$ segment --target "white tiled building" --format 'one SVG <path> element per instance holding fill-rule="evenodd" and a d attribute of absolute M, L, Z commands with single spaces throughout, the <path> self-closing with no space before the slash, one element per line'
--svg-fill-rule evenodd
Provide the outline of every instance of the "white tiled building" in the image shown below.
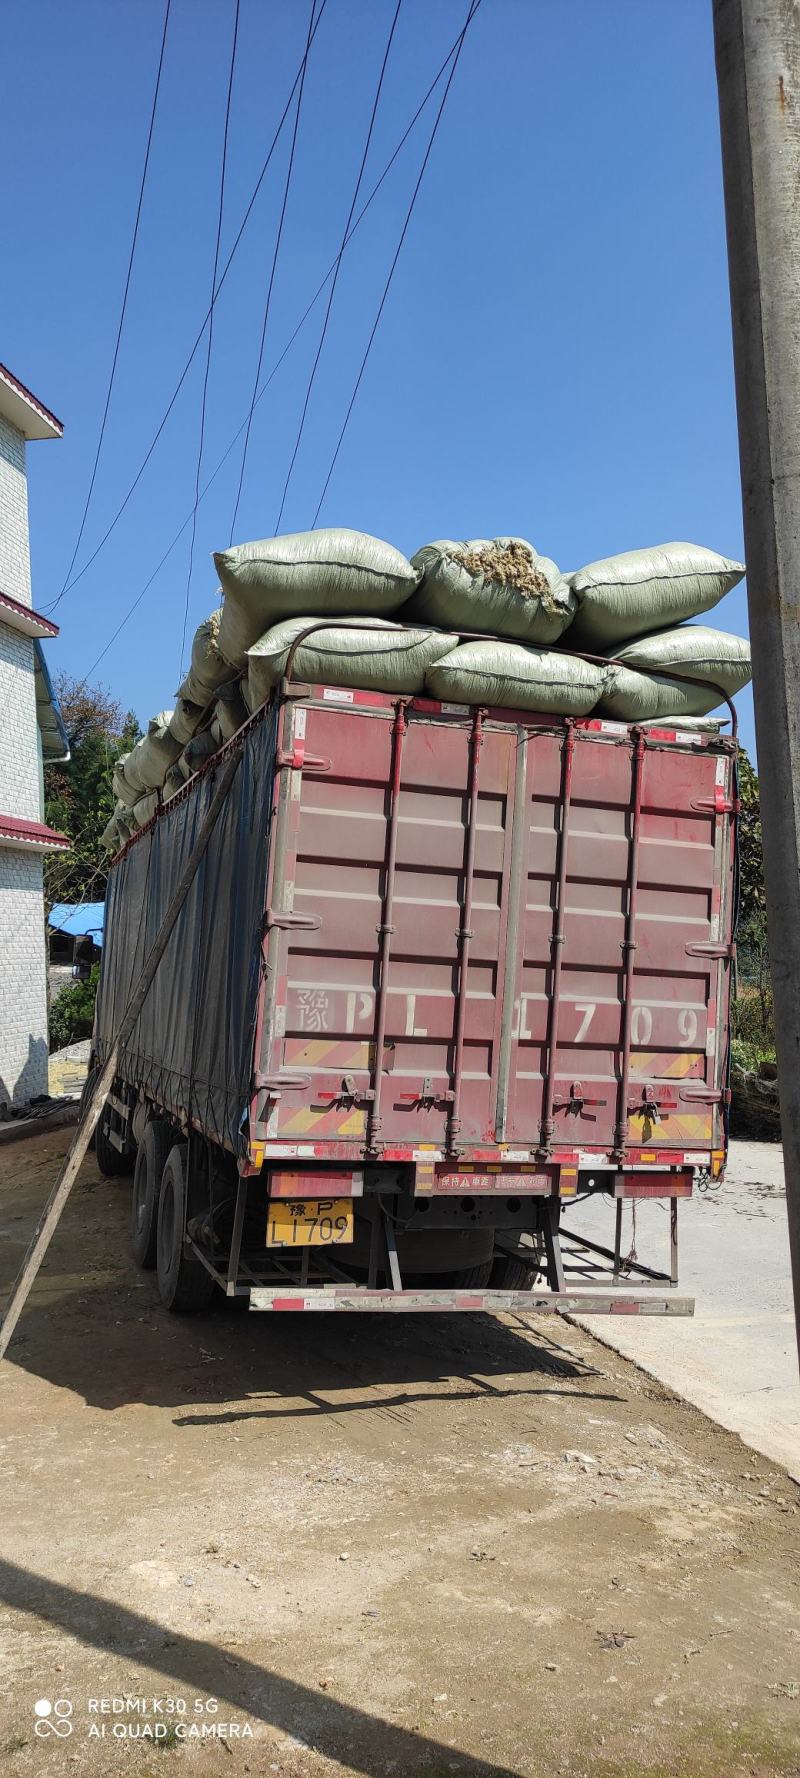
<path fill-rule="evenodd" d="M 44 824 L 43 765 L 48 759 L 67 759 L 69 750 L 42 651 L 42 641 L 58 634 L 58 627 L 33 611 L 29 551 L 26 458 L 28 440 L 60 438 L 63 425 L 0 363 L 0 1116 L 3 1104 L 19 1106 L 47 1091 L 47 962 L 42 874 L 44 853 L 65 848 L 68 842 Z"/>

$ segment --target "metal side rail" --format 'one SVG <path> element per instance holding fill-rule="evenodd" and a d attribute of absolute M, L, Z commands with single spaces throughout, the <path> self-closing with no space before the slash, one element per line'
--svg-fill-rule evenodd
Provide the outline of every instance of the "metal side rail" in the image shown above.
<path fill-rule="evenodd" d="M 374 1289 L 342 1285 L 308 1289 L 278 1285 L 253 1287 L 250 1292 L 250 1311 L 375 1312 L 508 1312 L 532 1314 L 588 1315 L 592 1314 L 689 1316 L 694 1314 L 694 1298 L 671 1295 L 661 1297 L 622 1290 L 595 1290 L 521 1291 L 446 1289 Z"/>

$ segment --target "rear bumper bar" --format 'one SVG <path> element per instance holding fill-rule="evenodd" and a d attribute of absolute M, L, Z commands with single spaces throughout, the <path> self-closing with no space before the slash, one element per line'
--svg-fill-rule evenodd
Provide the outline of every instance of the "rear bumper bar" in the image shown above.
<path fill-rule="evenodd" d="M 472 1311 L 534 1314 L 587 1315 L 591 1314 L 691 1316 L 694 1312 L 694 1298 L 669 1295 L 662 1296 L 618 1290 L 521 1291 L 445 1289 L 392 1290 L 337 1286 L 308 1289 L 279 1286 L 259 1287 L 250 1291 L 250 1310 L 257 1311 L 465 1312 Z"/>

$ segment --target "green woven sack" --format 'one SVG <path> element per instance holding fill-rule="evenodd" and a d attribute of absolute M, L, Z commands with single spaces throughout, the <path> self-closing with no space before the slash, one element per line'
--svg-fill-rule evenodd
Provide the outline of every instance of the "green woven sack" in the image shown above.
<path fill-rule="evenodd" d="M 525 648 L 509 641 L 476 641 L 461 643 L 426 672 L 426 689 L 434 697 L 446 702 L 486 705 L 562 715 L 586 716 L 593 710 L 611 677 L 612 670 L 583 661 L 564 652 Z"/>
<path fill-rule="evenodd" d="M 215 707 L 215 718 L 224 741 L 230 739 L 247 719 L 249 713 L 245 705 L 238 681 L 234 681 L 219 690 Z"/>
<path fill-rule="evenodd" d="M 218 643 L 222 614 L 221 608 L 217 608 L 198 627 L 193 638 L 190 668 L 176 695 L 178 699 L 183 699 L 199 707 L 202 712 L 213 702 L 217 688 L 231 678 L 233 669 L 221 654 Z"/>
<path fill-rule="evenodd" d="M 452 648 L 453 638 L 433 631 L 372 619 L 369 625 L 352 619 L 338 617 L 329 627 L 315 631 L 295 652 L 291 677 L 306 682 L 410 694 L 422 692 L 427 668 Z M 321 621 L 311 616 L 290 619 L 272 628 L 248 651 L 248 703 L 253 710 L 266 701 L 285 671 L 292 642 L 312 624 Z"/>
<path fill-rule="evenodd" d="M 124 763 L 124 782 L 139 793 L 140 798 L 146 792 L 160 788 L 170 766 L 180 753 L 182 744 L 170 731 L 170 724 L 174 711 L 168 710 L 160 713 L 149 721 L 147 734 L 134 747 Z"/>
<path fill-rule="evenodd" d="M 524 539 L 502 537 L 491 540 L 478 539 L 461 543 L 442 541 L 423 547 L 412 559 L 412 565 L 422 577 L 420 586 L 402 612 L 411 622 L 424 621 L 457 633 L 479 631 L 539 645 L 555 643 L 568 626 L 577 607 L 576 598 L 554 562 L 540 555 Z"/>
<path fill-rule="evenodd" d="M 720 689 L 731 697 L 749 683 L 751 676 L 750 646 L 748 640 L 701 625 L 688 624 L 637 640 L 617 653 L 614 680 L 603 697 L 602 714 L 624 721 L 656 720 L 668 717 L 703 717 L 720 705 Z"/>
<path fill-rule="evenodd" d="M 405 556 L 392 546 L 366 534 L 346 529 L 323 529 L 244 544 L 214 556 L 225 596 L 218 643 L 225 658 L 236 667 L 245 666 L 247 650 L 274 624 L 301 612 L 320 615 L 340 613 L 390 615 L 405 601 L 416 586 L 418 576 Z"/>
<path fill-rule="evenodd" d="M 192 738 L 203 715 L 203 707 L 178 693 L 176 697 L 176 705 L 171 715 L 168 726 L 170 734 L 183 746 Z"/>
<path fill-rule="evenodd" d="M 162 790 L 162 796 L 165 801 L 176 794 L 181 790 L 189 775 L 181 756 L 169 770 L 166 776 Z"/>
<path fill-rule="evenodd" d="M 154 789 L 138 801 L 132 812 L 133 819 L 138 827 L 143 827 L 153 816 L 161 803 L 160 791 Z"/>
<path fill-rule="evenodd" d="M 113 855 L 119 848 L 121 843 L 120 832 L 116 808 L 100 837 L 100 844 L 106 852 Z"/>
<path fill-rule="evenodd" d="M 195 774 L 219 749 L 219 735 L 212 733 L 211 726 L 193 738 L 183 751 L 178 762 L 184 770 L 186 778 Z"/>
<path fill-rule="evenodd" d="M 690 618 L 713 608 L 744 576 L 744 565 L 691 543 L 675 542 L 652 548 L 631 551 L 589 564 L 569 577 L 579 608 L 570 630 L 569 645 L 593 653 L 606 653 L 640 636 Z"/>
<path fill-rule="evenodd" d="M 131 809 L 142 794 L 141 790 L 128 783 L 125 774 L 125 766 L 130 757 L 129 752 L 118 757 L 112 776 L 112 788 L 119 803 L 124 804 L 127 808 Z"/>

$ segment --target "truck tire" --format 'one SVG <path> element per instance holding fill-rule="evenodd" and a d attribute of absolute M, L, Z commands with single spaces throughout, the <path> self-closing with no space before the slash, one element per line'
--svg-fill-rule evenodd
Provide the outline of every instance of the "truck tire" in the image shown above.
<path fill-rule="evenodd" d="M 164 1167 L 159 1198 L 157 1229 L 157 1270 L 159 1294 L 164 1307 L 176 1314 L 197 1313 L 208 1308 L 214 1293 L 214 1281 L 201 1262 L 184 1249 L 184 1238 L 187 1216 L 187 1145 L 179 1142 L 171 1148 Z"/>
<path fill-rule="evenodd" d="M 134 1156 L 130 1153 L 122 1153 L 111 1143 L 108 1133 L 108 1123 L 110 1115 L 110 1108 L 106 1102 L 101 1112 L 95 1131 L 95 1150 L 97 1163 L 100 1171 L 106 1178 L 117 1178 L 130 1174 L 134 1163 Z"/>
<path fill-rule="evenodd" d="M 136 1263 L 144 1269 L 151 1270 L 156 1267 L 158 1212 L 162 1178 L 167 1159 L 174 1142 L 174 1131 L 166 1121 L 152 1118 L 146 1125 L 143 1137 L 137 1151 L 133 1183 L 131 1209 L 131 1244 Z"/>
<path fill-rule="evenodd" d="M 492 1289 L 520 1291 L 531 1290 L 534 1286 L 539 1268 L 535 1262 L 530 1265 L 519 1259 L 508 1255 L 495 1260 L 492 1264 L 489 1283 Z"/>
<path fill-rule="evenodd" d="M 482 1289 L 488 1286 L 494 1262 L 491 1259 L 443 1276 L 442 1283 L 452 1288 L 469 1288 Z"/>

